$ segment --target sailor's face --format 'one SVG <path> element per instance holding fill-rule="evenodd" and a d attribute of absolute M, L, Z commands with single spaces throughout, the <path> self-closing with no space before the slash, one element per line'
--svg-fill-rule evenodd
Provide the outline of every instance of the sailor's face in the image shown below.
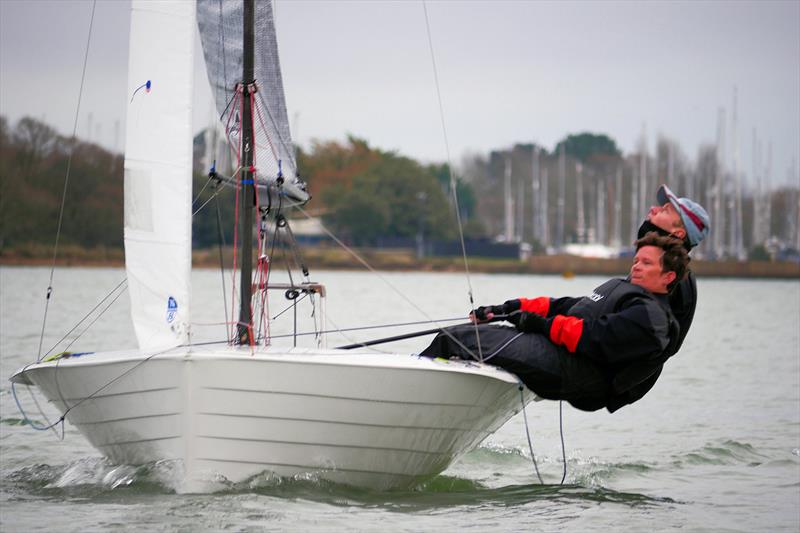
<path fill-rule="evenodd" d="M 682 221 L 679 214 L 672 203 L 668 202 L 661 206 L 652 206 L 648 212 L 647 219 L 654 225 L 671 234 L 677 234 L 684 233 Z"/>
<path fill-rule="evenodd" d="M 643 246 L 636 252 L 630 273 L 631 283 L 639 286 L 653 293 L 663 294 L 668 292 L 667 287 L 675 277 L 675 272 L 662 272 L 661 258 L 664 253 L 662 249 L 656 246 Z"/>

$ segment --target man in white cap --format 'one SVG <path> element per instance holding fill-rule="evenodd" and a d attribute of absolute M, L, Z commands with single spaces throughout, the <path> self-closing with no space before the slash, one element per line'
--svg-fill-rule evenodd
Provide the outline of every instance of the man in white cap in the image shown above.
<path fill-rule="evenodd" d="M 653 231 L 663 236 L 672 236 L 683 240 L 684 248 L 689 251 L 701 243 L 710 232 L 710 217 L 701 205 L 686 197 L 679 198 L 665 185 L 661 185 L 657 192 L 658 206 L 652 206 L 638 231 L 638 238 L 642 238 L 647 233 Z M 679 331 L 675 340 L 670 346 L 668 357 L 678 352 L 691 326 L 697 303 L 697 293 L 696 280 L 693 271 L 689 269 L 686 275 L 669 293 L 669 307 L 679 326 Z M 625 403 L 632 403 L 645 395 L 655 384 L 663 368 L 659 367 L 649 376 L 626 392 Z"/>
<path fill-rule="evenodd" d="M 665 185 L 661 185 L 657 192 L 658 206 L 652 206 L 638 231 L 638 239 L 651 230 L 661 235 L 677 237 L 682 240 L 687 252 L 697 246 L 710 232 L 710 219 L 705 209 L 699 204 L 688 198 L 679 198 Z M 696 306 L 697 296 L 696 282 L 694 274 L 691 270 L 670 294 L 669 301 L 671 310 L 680 325 L 680 333 L 675 352 L 679 349 L 691 325 Z"/>

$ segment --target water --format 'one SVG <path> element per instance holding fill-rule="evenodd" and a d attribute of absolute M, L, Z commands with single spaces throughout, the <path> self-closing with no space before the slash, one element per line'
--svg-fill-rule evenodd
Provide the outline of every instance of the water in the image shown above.
<path fill-rule="evenodd" d="M 527 411 L 535 451 L 546 485 L 539 485 L 530 459 L 522 416 L 515 417 L 477 448 L 435 479 L 413 490 L 379 493 L 339 486 L 307 476 L 297 479 L 278 479 L 266 473 L 236 485 L 220 479 L 213 494 L 175 494 L 176 465 L 168 464 L 133 466 L 107 464 L 70 424 L 62 442 L 51 432 L 38 432 L 21 425 L 8 380 L 11 373 L 37 356 L 49 269 L 0 268 L 0 531 L 221 531 L 295 530 L 300 531 L 374 530 L 403 531 L 449 530 L 633 531 L 680 528 L 692 531 L 798 531 L 800 527 L 800 281 L 699 280 L 700 299 L 694 325 L 679 355 L 670 360 L 658 384 L 643 400 L 612 415 L 606 412 L 584 413 L 565 405 L 563 420 L 567 459 L 566 484 L 559 487 L 562 469 L 557 402 L 533 403 Z M 338 328 L 463 316 L 468 306 L 466 278 L 460 274 L 384 273 L 380 276 L 350 272 L 322 272 L 315 276 L 328 285 L 327 313 Z M 43 352 L 47 350 L 125 276 L 121 269 L 57 269 Z M 477 303 L 496 303 L 517 295 L 584 295 L 604 279 L 508 275 L 472 275 Z M 125 295 L 69 349 L 76 351 L 109 349 L 134 346 Z M 205 324 L 223 322 L 219 271 L 195 272 L 194 321 Z M 431 327 L 420 325 L 403 329 L 357 331 L 330 337 L 331 346 Z M 198 340 L 224 337 L 224 326 L 195 326 Z M 397 351 L 419 351 L 427 343 L 422 339 L 410 339 L 390 346 Z M 285 313 L 273 326 L 274 335 L 292 331 L 292 312 Z M 18 396 L 32 417 L 44 421 L 24 387 Z M 276 297 L 270 312 L 275 315 L 286 305 Z M 299 316 L 299 330 L 310 330 L 310 319 Z M 45 403 L 45 413 L 53 420 L 58 414 Z M 385 279 L 409 300 L 387 287 Z"/>

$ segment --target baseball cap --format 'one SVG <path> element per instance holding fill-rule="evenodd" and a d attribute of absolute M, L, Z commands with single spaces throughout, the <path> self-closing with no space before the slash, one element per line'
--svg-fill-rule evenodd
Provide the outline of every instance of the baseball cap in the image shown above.
<path fill-rule="evenodd" d="M 666 185 L 661 185 L 657 192 L 657 199 L 660 205 L 664 204 L 668 201 L 674 206 L 680 216 L 687 233 L 687 238 L 691 247 L 697 246 L 708 234 L 710 230 L 710 219 L 708 214 L 704 208 L 699 204 L 688 198 L 678 198 L 674 194 Z"/>

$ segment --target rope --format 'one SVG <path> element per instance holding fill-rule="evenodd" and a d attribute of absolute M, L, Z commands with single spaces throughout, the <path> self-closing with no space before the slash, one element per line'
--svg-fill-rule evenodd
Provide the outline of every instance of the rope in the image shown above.
<path fill-rule="evenodd" d="M 233 177 L 236 181 L 235 182 L 234 233 L 233 238 L 233 262 L 231 276 L 231 319 L 236 315 L 236 302 L 237 298 L 236 285 L 237 258 L 238 242 L 239 220 L 239 214 L 241 178 L 236 179 L 239 174 L 243 171 L 241 157 L 241 135 L 239 135 L 239 141 L 236 148 L 237 160 L 237 170 Z M 230 114 L 226 126 L 227 135 L 230 147 L 233 148 L 233 144 L 230 136 L 232 131 L 230 125 L 232 118 L 242 106 L 243 98 L 243 93 L 237 85 L 236 94 L 236 102 L 239 106 L 234 105 L 234 108 Z M 229 331 L 228 336 L 231 342 L 235 342 L 238 336 L 238 332 L 236 328 L 232 326 Z M 244 279 L 240 281 L 244 284 Z"/>
<path fill-rule="evenodd" d="M 86 69 L 88 62 L 88 55 L 90 46 L 94 15 L 96 6 L 96 0 L 92 3 L 92 8 L 84 58 L 84 60 L 73 128 L 71 149 L 68 158 L 66 171 L 59 213 L 56 236 L 54 246 L 52 263 L 46 297 L 46 304 L 43 318 L 38 350 L 37 360 L 40 361 L 42 357 L 41 353 L 50 300 L 53 290 L 53 282 L 61 230 L 62 227 L 66 196 L 68 188 L 71 166 L 72 157 L 74 153 L 78 120 L 83 92 Z"/>
<path fill-rule="evenodd" d="M 63 351 L 67 351 L 75 342 L 93 326 L 96 321 L 100 319 L 103 315 L 122 295 L 125 291 L 120 291 L 114 298 L 91 322 L 82 332 L 78 335 L 65 347 Z"/>
<path fill-rule="evenodd" d="M 450 186 L 453 196 L 458 224 L 459 235 L 463 258 L 470 305 L 471 310 L 475 308 L 470 272 L 466 250 L 460 209 L 457 192 L 457 185 L 452 168 L 449 145 L 436 63 L 430 28 L 426 2 L 422 1 L 425 17 L 426 27 L 435 83 L 441 124 L 447 157 Z M 563 472 L 560 484 L 563 485 L 566 477 L 566 459 L 563 429 L 563 401 L 559 401 L 559 421 L 563 466 Z M 541 484 L 543 483 L 534 455 L 530 437 L 525 409 L 523 389 L 520 384 L 520 392 L 522 404 L 522 409 L 531 457 L 534 464 L 537 476 Z M 479 329 L 477 322 L 473 322 L 475 326 L 475 333 L 480 362 L 484 362 L 498 353 L 516 339 L 519 335 L 515 336 L 493 353 L 484 359 L 481 346 Z"/>
<path fill-rule="evenodd" d="M 335 329 L 319 331 L 315 331 L 286 334 L 272 336 L 272 338 L 280 338 L 296 336 L 323 335 L 321 334 L 340 333 L 348 340 L 352 340 L 343 333 L 347 332 L 396 327 L 401 327 L 443 322 L 462 321 L 463 317 L 451 318 L 439 319 L 435 321 L 418 321 L 370 326 L 366 326 L 347 328 L 341 328 L 334 323 Z M 227 322 L 201 323 L 193 322 L 192 326 L 206 326 L 229 325 L 233 322 Z M 212 341 L 204 343 L 195 343 L 195 345 L 218 344 L 224 343 L 228 341 Z M 289 306 L 280 313 L 282 313 L 292 308 Z M 358 343 L 354 339 L 352 343 Z M 329 321 L 333 322 L 333 320 L 329 318 Z"/>
<path fill-rule="evenodd" d="M 281 311 L 270 319 L 270 320 L 274 320 L 281 316 L 283 314 L 290 309 L 292 309 L 298 303 L 308 296 L 310 294 L 306 291 L 302 296 L 291 301 L 293 302 L 293 303 L 286 307 Z"/>
<path fill-rule="evenodd" d="M 38 409 L 47 422 L 46 426 L 39 425 L 29 418 L 22 407 L 17 395 L 16 390 L 15 383 L 12 381 L 12 393 L 17 407 L 23 418 L 23 422 L 35 430 L 40 431 L 46 431 L 52 429 L 56 435 L 60 440 L 64 440 L 64 418 L 63 414 L 56 422 L 51 423 L 42 410 L 35 396 L 30 390 L 30 386 L 26 386 L 30 393 Z M 55 429 L 55 428 L 59 423 L 62 424 L 62 431 L 60 437 Z M 29 365 L 35 363 L 31 363 L 23 368 L 23 372 Z"/>
<path fill-rule="evenodd" d="M 527 440 L 531 457 L 535 470 L 536 475 L 541 485 L 544 485 L 538 466 L 533 449 L 526 413 L 524 397 L 524 385 L 520 382 L 518 386 L 520 393 L 521 405 Z M 563 466 L 562 475 L 559 485 L 563 485 L 565 481 L 567 472 L 567 466 L 563 428 L 563 399 L 559 403 L 559 422 L 560 438 L 562 454 L 562 462 Z"/>
<path fill-rule="evenodd" d="M 523 335 L 523 332 L 519 332 L 496 350 L 485 358 L 482 362 L 485 362 L 497 355 L 497 354 L 522 335 Z M 479 343 L 479 339 L 478 340 Z"/>
<path fill-rule="evenodd" d="M 563 472 L 560 483 L 562 486 L 566 478 L 567 470 L 567 463 L 566 459 L 564 438 L 563 425 L 563 399 L 559 403 L 559 422 L 560 436 L 562 451 Z"/>
<path fill-rule="evenodd" d="M 369 271 L 375 275 L 380 279 L 399 296 L 415 309 L 431 323 L 438 324 L 436 320 L 432 318 L 405 294 L 397 288 L 386 278 L 372 267 L 354 250 L 349 247 L 328 229 L 322 222 L 318 220 L 319 226 L 326 234 Z M 463 349 L 474 359 L 479 360 L 469 348 L 465 346 L 454 336 L 443 327 L 441 332 L 446 335 Z M 312 216 L 300 206 L 296 208 L 308 218 L 313 220 Z"/>
<path fill-rule="evenodd" d="M 215 199 L 219 193 L 222 189 L 219 189 L 211 196 L 196 210 L 192 213 L 192 218 L 196 215 L 211 202 L 211 200 Z"/>
<path fill-rule="evenodd" d="M 361 328 L 342 329 L 333 319 L 328 316 L 327 319 L 333 326 L 340 335 L 345 339 L 352 344 L 356 344 L 359 342 L 353 338 L 345 333 L 347 331 L 361 329 Z M 373 352 L 383 354 L 389 354 L 393 352 L 385 350 L 378 349 L 371 345 L 362 347 Z M 321 334 L 325 334 L 330 332 L 321 332 Z M 364 329 L 368 329 L 371 327 L 364 327 Z"/>
<path fill-rule="evenodd" d="M 219 239 L 218 246 L 222 284 L 223 306 L 225 314 L 225 321 L 227 325 L 229 320 L 227 302 L 224 267 L 223 248 L 225 244 L 224 239 L 224 234 L 222 229 L 221 214 L 218 200 L 215 196 L 215 203 L 217 223 L 218 235 Z M 226 334 L 228 333 L 226 324 Z"/>
<path fill-rule="evenodd" d="M 540 484 L 544 484 L 543 480 L 540 473 L 533 449 L 530 434 L 526 413 L 525 407 L 524 394 L 524 386 L 520 382 L 519 387 L 522 409 L 523 417 L 529 449 L 531 456 L 532 461 L 534 465 L 536 474 Z"/>
<path fill-rule="evenodd" d="M 64 406 L 68 406 L 58 421 L 62 422 L 70 411 L 95 396 L 145 363 L 150 361 L 153 357 L 166 353 L 175 348 L 170 348 L 157 352 L 143 359 L 119 375 L 109 381 L 97 389 L 89 395 L 81 399 L 76 403 L 69 407 L 61 391 L 58 379 L 58 373 L 62 359 L 58 359 L 56 363 L 56 367 L 54 379 L 59 396 L 59 398 Z M 187 347 L 190 345 L 183 345 L 180 347 Z"/>
<path fill-rule="evenodd" d="M 441 125 L 447 158 L 451 192 L 453 197 L 456 214 L 459 233 L 460 243 L 468 288 L 468 293 L 470 309 L 475 308 L 470 272 L 466 250 L 462 223 L 460 209 L 457 192 L 457 183 L 454 175 L 447 132 L 437 68 L 431 34 L 426 2 L 423 0 L 422 4 L 425 16 L 425 21 L 434 77 Z M 477 322 L 474 322 L 478 353 L 478 360 L 483 362 L 482 347 L 480 341 L 480 335 Z"/>
<path fill-rule="evenodd" d="M 84 316 L 79 322 L 58 341 L 45 353 L 43 357 L 48 355 L 75 330 L 116 291 L 124 284 L 128 281 L 126 277 L 104 297 L 88 312 Z M 98 316 L 98 319 L 111 305 L 110 303 Z M 72 341 L 73 343 L 89 329 L 88 328 Z M 119 296 L 119 294 L 111 303 L 113 304 Z"/>
<path fill-rule="evenodd" d="M 207 180 L 201 189 L 197 194 L 192 202 L 192 207 L 196 204 L 200 197 L 207 187 L 209 183 L 210 183 L 215 180 L 214 179 L 210 174 Z M 197 210 L 193 215 L 197 213 Z M 202 205 L 201 208 L 199 209 L 202 209 Z"/>

